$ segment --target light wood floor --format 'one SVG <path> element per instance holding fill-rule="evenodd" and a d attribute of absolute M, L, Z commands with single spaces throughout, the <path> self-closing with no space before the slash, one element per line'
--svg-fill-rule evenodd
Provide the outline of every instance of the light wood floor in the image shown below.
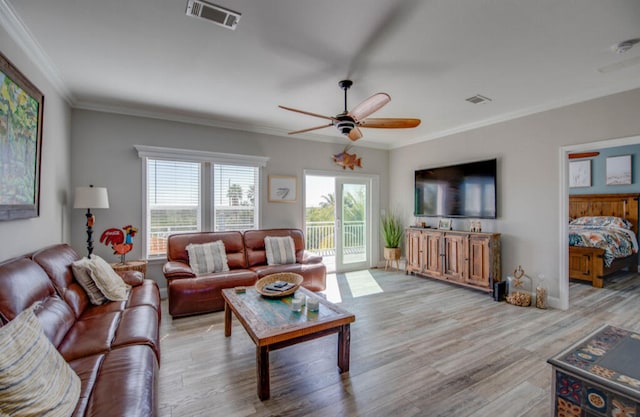
<path fill-rule="evenodd" d="M 342 306 L 356 314 L 356 322 L 351 325 L 351 361 L 349 373 L 340 375 L 337 369 L 337 336 L 331 336 L 271 352 L 271 399 L 263 402 L 257 398 L 256 387 L 255 347 L 235 317 L 232 337 L 224 338 L 223 312 L 172 320 L 164 300 L 161 330 L 162 360 L 158 385 L 160 417 L 221 416 L 359 416 L 538 417 L 550 415 L 550 391 L 551 369 L 546 360 L 605 323 L 640 332 L 640 274 L 622 273 L 607 281 L 604 289 L 595 289 L 584 283 L 570 284 L 570 311 L 518 307 L 496 302 L 484 293 L 402 273 L 374 269 L 356 274 L 338 274 L 329 287 L 340 292 Z"/>

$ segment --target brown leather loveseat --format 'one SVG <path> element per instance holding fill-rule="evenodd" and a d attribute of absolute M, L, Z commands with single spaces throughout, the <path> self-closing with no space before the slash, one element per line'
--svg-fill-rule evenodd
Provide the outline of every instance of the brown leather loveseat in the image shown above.
<path fill-rule="evenodd" d="M 204 232 L 170 235 L 167 242 L 167 262 L 162 269 L 168 283 L 168 294 L 169 314 L 176 317 L 222 310 L 224 306 L 221 289 L 239 286 L 252 286 L 259 279 L 267 275 L 282 272 L 292 272 L 300 274 L 304 279 L 302 286 L 312 291 L 323 291 L 326 287 L 326 269 L 321 256 L 313 255 L 305 250 L 305 241 L 303 232 L 298 229 L 265 229 L 240 232 Z M 189 264 L 189 256 L 186 248 L 189 243 L 200 244 L 219 240 L 224 243 L 229 271 L 215 272 L 196 276 Z M 296 263 L 278 265 L 267 265 L 264 241 L 265 236 L 291 236 L 294 242 L 296 257 Z"/>
<path fill-rule="evenodd" d="M 21 312 L 38 303 L 35 312 L 46 336 L 79 377 L 81 385 L 80 398 L 72 416 L 144 416 L 149 417 L 157 415 L 157 391 L 156 387 L 160 356 L 159 327 L 161 317 L 159 288 L 155 282 L 144 278 L 140 272 L 130 270 L 119 274 L 132 287 L 127 300 L 95 305 L 90 303 L 87 294 L 75 279 L 70 265 L 81 257 L 67 244 L 59 244 L 0 263 L 0 326 L 6 325 Z"/>

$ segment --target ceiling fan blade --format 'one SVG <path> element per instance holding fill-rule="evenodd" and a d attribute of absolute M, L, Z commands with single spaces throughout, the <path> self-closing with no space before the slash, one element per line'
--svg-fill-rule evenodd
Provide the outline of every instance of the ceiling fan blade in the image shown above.
<path fill-rule="evenodd" d="M 362 138 L 363 135 L 360 129 L 357 126 L 353 128 L 348 135 L 348 137 L 351 141 L 355 141 L 361 138 Z"/>
<path fill-rule="evenodd" d="M 370 97 L 365 100 L 352 109 L 349 115 L 357 121 L 363 120 L 364 119 L 384 106 L 389 103 L 391 99 L 389 95 L 385 93 L 377 93 Z"/>
<path fill-rule="evenodd" d="M 333 126 L 333 123 L 330 123 L 330 124 L 319 126 L 314 127 L 300 130 L 289 132 L 287 133 L 290 135 L 307 132 Z"/>
<path fill-rule="evenodd" d="M 308 115 L 325 119 L 335 121 L 339 121 L 333 117 L 322 115 L 301 110 L 284 106 L 281 105 L 277 106 L 283 109 L 295 112 Z"/>
<path fill-rule="evenodd" d="M 421 119 L 407 118 L 369 118 L 359 122 L 358 125 L 364 128 L 412 128 L 416 127 L 421 124 Z"/>

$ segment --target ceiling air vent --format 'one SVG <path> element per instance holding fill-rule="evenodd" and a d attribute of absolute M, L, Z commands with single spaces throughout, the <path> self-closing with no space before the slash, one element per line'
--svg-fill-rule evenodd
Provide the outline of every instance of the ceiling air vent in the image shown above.
<path fill-rule="evenodd" d="M 491 99 L 489 98 L 478 94 L 478 95 L 473 96 L 466 99 L 465 100 L 469 102 L 474 104 L 478 104 L 485 103 L 491 101 Z"/>
<path fill-rule="evenodd" d="M 219 25 L 229 29 L 235 30 L 237 24 L 242 14 L 214 4 L 199 0 L 188 0 L 186 11 L 186 16 L 197 17 L 211 21 Z"/>

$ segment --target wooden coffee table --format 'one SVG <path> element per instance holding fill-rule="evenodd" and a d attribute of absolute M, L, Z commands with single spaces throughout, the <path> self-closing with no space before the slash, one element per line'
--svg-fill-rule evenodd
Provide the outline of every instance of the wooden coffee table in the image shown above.
<path fill-rule="evenodd" d="M 319 296 L 303 288 L 297 289 L 306 295 L 320 300 L 319 312 L 309 312 L 305 305 L 300 312 L 292 312 L 291 307 L 292 296 L 280 298 L 266 298 L 256 292 L 255 288 L 251 287 L 244 293 L 236 293 L 234 289 L 223 289 L 222 294 L 225 301 L 225 337 L 231 336 L 232 311 L 256 345 L 257 387 L 258 396 L 262 401 L 270 398 L 269 352 L 278 349 L 332 334 L 338 333 L 338 352 L 337 363 L 340 373 L 349 372 L 350 338 L 350 324 L 356 320 L 354 315 Z"/>

